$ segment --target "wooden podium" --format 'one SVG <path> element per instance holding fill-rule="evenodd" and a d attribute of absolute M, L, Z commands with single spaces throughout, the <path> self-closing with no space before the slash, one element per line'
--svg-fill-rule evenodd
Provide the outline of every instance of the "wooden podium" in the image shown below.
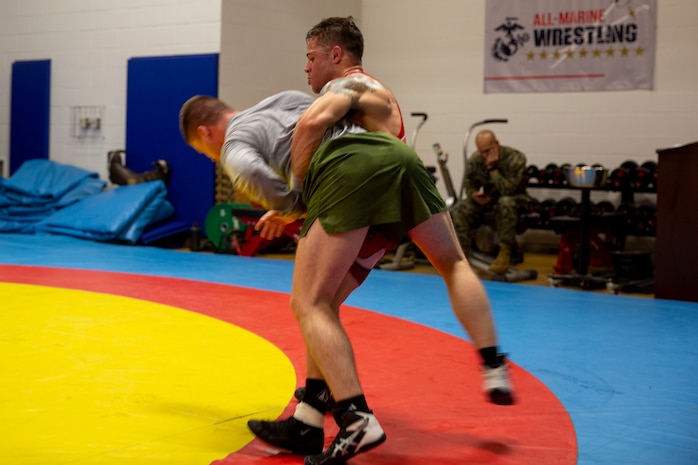
<path fill-rule="evenodd" d="M 656 150 L 659 158 L 658 166 L 657 215 L 655 274 L 655 298 L 698 302 L 698 142 Z"/>

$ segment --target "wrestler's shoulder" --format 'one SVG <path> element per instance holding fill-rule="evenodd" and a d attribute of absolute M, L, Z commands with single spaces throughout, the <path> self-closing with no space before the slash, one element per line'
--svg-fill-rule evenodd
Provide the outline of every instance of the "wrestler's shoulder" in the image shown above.
<path fill-rule="evenodd" d="M 296 90 L 287 90 L 285 91 L 281 91 L 266 98 L 260 102 L 260 106 L 271 106 L 271 104 L 275 102 L 296 104 L 301 103 L 311 103 L 316 98 L 304 92 Z"/>
<path fill-rule="evenodd" d="M 340 89 L 349 89 L 360 90 L 364 89 L 379 90 L 387 90 L 387 88 L 378 80 L 364 73 L 354 73 L 349 75 L 338 78 L 328 82 L 321 93 L 325 93 L 329 91 Z"/>

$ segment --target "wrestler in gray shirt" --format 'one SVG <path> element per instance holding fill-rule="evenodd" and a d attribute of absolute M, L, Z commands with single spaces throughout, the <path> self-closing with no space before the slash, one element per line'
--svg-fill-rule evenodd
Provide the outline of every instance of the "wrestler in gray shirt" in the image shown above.
<path fill-rule="evenodd" d="M 290 154 L 293 131 L 300 116 L 314 102 L 314 97 L 299 91 L 285 91 L 266 98 L 257 104 L 234 115 L 228 123 L 225 142 L 221 152 L 221 163 L 237 191 L 261 204 L 264 209 L 299 214 L 306 211 L 301 199 L 300 186 L 293 188 L 301 183 L 292 181 Z M 364 132 L 363 129 L 349 122 L 342 121 L 326 132 L 323 143 L 345 134 Z"/>

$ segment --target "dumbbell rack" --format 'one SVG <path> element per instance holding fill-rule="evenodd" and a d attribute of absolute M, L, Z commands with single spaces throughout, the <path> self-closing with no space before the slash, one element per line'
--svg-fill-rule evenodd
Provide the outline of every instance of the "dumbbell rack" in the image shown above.
<path fill-rule="evenodd" d="M 600 288 L 606 287 L 608 280 L 608 276 L 596 276 L 589 273 L 590 252 L 591 216 L 591 202 L 590 198 L 591 188 L 579 188 L 581 191 L 580 214 L 580 235 L 579 240 L 578 263 L 576 267 L 576 273 L 564 274 L 552 273 L 549 277 L 549 281 L 553 284 L 565 284 L 578 287 L 585 289 Z"/>
<path fill-rule="evenodd" d="M 591 227 L 591 191 L 612 191 L 621 192 L 621 203 L 633 203 L 635 193 L 656 193 L 656 189 L 652 188 L 621 187 L 609 185 L 593 188 L 580 188 L 565 184 L 552 184 L 527 182 L 527 188 L 555 189 L 576 190 L 581 191 L 580 212 L 579 246 L 578 257 L 574 273 L 554 273 L 548 276 L 552 285 L 566 285 L 588 289 L 609 288 L 610 275 L 594 275 L 589 273 Z"/>

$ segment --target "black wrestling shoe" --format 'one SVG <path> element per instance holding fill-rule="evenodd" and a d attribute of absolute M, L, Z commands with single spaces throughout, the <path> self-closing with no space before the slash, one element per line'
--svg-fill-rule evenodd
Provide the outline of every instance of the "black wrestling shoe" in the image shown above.
<path fill-rule="evenodd" d="M 343 464 L 356 455 L 367 451 L 383 443 L 386 439 L 386 435 L 374 415 L 370 413 L 354 411 L 345 413 L 339 432 L 327 450 L 320 454 L 306 456 L 304 465 L 338 465 Z"/>
<path fill-rule="evenodd" d="M 250 430 L 260 439 L 273 446 L 290 451 L 295 454 L 304 455 L 318 454 L 322 451 L 324 443 L 324 432 L 322 428 L 313 427 L 305 424 L 293 417 L 289 417 L 288 419 L 277 421 L 249 420 L 247 424 Z"/>

